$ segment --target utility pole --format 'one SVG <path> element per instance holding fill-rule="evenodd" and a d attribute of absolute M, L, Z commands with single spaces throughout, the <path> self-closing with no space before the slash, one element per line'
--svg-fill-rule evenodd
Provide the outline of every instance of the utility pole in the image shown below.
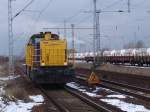
<path fill-rule="evenodd" d="M 136 41 L 137 37 L 137 34 L 135 30 L 134 35 L 134 48 L 136 48 L 136 44 L 137 40 Z"/>
<path fill-rule="evenodd" d="M 67 36 L 67 32 L 66 25 L 66 20 L 64 20 L 64 38 L 68 37 Z"/>
<path fill-rule="evenodd" d="M 60 35 L 60 32 L 58 28 L 57 31 L 58 35 Z"/>
<path fill-rule="evenodd" d="M 72 32 L 72 52 L 73 64 L 74 66 L 75 60 L 75 55 L 74 57 L 75 51 L 75 41 L 74 28 L 74 24 L 71 24 Z"/>
<path fill-rule="evenodd" d="M 130 0 L 128 0 L 128 12 L 130 12 L 131 11 L 130 6 Z"/>
<path fill-rule="evenodd" d="M 8 30 L 9 44 L 9 75 L 13 75 L 14 73 L 14 65 L 13 52 L 13 34 L 12 21 L 13 21 L 12 16 L 12 0 L 8 0 Z"/>
<path fill-rule="evenodd" d="M 14 44 L 13 35 L 13 20 L 18 16 L 24 11 L 26 10 L 24 9 L 27 9 L 34 0 L 32 0 L 24 7 L 23 8 L 22 10 L 21 10 L 13 16 L 12 13 L 12 2 L 16 0 L 8 0 L 8 30 L 9 44 L 9 67 L 7 68 L 9 68 L 8 72 L 9 70 L 9 75 L 13 75 L 14 73 L 14 57 L 13 52 L 14 48 L 12 47 L 14 47 L 13 42 Z"/>
<path fill-rule="evenodd" d="M 100 37 L 101 39 L 100 32 L 100 26 L 99 17 L 100 11 L 97 11 L 96 14 L 96 19 L 97 17 L 96 22 L 96 40 L 97 38 L 96 43 L 97 41 L 96 49 L 97 47 L 96 52 L 99 53 L 100 53 L 101 49 L 101 41 Z M 99 54 L 98 53 L 98 55 L 99 55 Z"/>
<path fill-rule="evenodd" d="M 93 9 L 94 7 L 93 12 L 93 47 L 94 55 L 93 53 L 94 57 L 93 64 L 95 64 L 96 59 L 95 61 L 96 53 L 96 42 L 97 32 L 97 28 L 96 30 L 97 26 L 96 28 L 97 25 L 96 20 L 97 22 L 96 14 L 97 16 L 96 11 L 97 13 L 97 7 L 96 6 L 97 0 L 93 0 L 93 5 L 94 5 Z"/>

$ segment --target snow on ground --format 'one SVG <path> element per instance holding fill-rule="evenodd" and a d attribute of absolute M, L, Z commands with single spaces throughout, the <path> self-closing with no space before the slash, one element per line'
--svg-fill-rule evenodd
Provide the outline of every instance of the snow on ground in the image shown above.
<path fill-rule="evenodd" d="M 84 86 L 82 86 L 78 84 L 75 82 L 69 82 L 71 83 L 67 83 L 66 85 L 74 89 L 76 89 L 82 92 L 85 92 L 86 91 L 86 87 Z M 96 89 L 92 91 L 92 93 L 96 93 L 101 90 L 109 91 L 110 92 L 115 92 L 113 91 L 112 90 L 101 87 L 96 87 Z"/>
<path fill-rule="evenodd" d="M 43 96 L 39 95 L 35 95 L 37 96 L 29 96 L 29 98 L 36 102 L 44 102 L 44 100 Z"/>
<path fill-rule="evenodd" d="M 102 101 L 107 103 L 118 107 L 119 108 L 124 111 L 131 112 L 150 112 L 150 110 L 146 109 L 144 106 L 130 103 L 127 103 L 118 99 L 99 99 Z"/>
<path fill-rule="evenodd" d="M 24 63 L 21 65 L 26 66 L 26 64 Z"/>
<path fill-rule="evenodd" d="M 4 81 L 16 79 L 17 78 L 21 76 L 9 76 L 7 77 L 0 77 L 0 81 Z"/>
<path fill-rule="evenodd" d="M 150 67 L 146 67 L 148 66 L 144 67 L 134 66 L 125 66 L 123 67 L 135 68 L 148 69 L 150 68 Z"/>
<path fill-rule="evenodd" d="M 0 95 L 4 95 L 5 94 L 4 87 L 0 87 Z"/>
<path fill-rule="evenodd" d="M 66 85 L 72 88 L 76 89 L 81 92 L 91 97 L 101 97 L 101 95 L 98 95 L 94 92 L 90 92 L 86 91 L 85 87 L 83 86 L 82 85 L 82 89 L 80 85 L 74 82 L 70 82 L 72 83 L 67 83 Z"/>
<path fill-rule="evenodd" d="M 107 95 L 108 98 L 121 98 L 119 99 L 123 98 L 127 98 L 126 97 L 125 95 Z"/>
<path fill-rule="evenodd" d="M 75 63 L 82 63 L 86 61 L 80 60 L 75 60 Z"/>
<path fill-rule="evenodd" d="M 96 87 L 95 91 L 94 89 L 93 92 L 93 93 L 97 93 L 101 88 L 102 87 Z"/>
<path fill-rule="evenodd" d="M 70 82 L 72 83 L 68 83 L 66 84 L 67 86 L 77 90 L 81 92 L 85 92 L 86 90 L 84 86 L 80 87 L 82 86 L 78 86 L 80 85 L 74 82 Z"/>
<path fill-rule="evenodd" d="M 144 68 L 142 69 L 148 68 L 149 70 L 150 67 L 144 64 L 143 66 L 138 66 L 137 64 L 134 66 L 130 64 L 125 64 L 124 68 L 125 67 L 129 67 L 133 68 L 131 67 L 136 68 Z"/>
<path fill-rule="evenodd" d="M 0 112 L 32 112 L 32 108 L 35 106 L 37 106 L 43 104 L 44 100 L 43 96 L 41 95 L 29 96 L 30 102 L 25 102 L 22 100 L 14 100 L 16 101 L 9 100 L 9 95 L 8 98 L 3 96 L 3 95 L 5 96 L 5 92 L 4 89 L 5 85 L 4 85 L 5 83 L 4 82 L 10 80 L 16 79 L 17 78 L 21 76 L 9 76 L 7 77 L 0 77 L 0 82 L 3 82 L 1 85 L 0 90 Z"/>
<path fill-rule="evenodd" d="M 88 92 L 81 92 L 91 97 L 101 97 L 101 95 L 98 95 L 94 93 Z"/>
<path fill-rule="evenodd" d="M 96 87 L 96 89 L 91 92 L 88 91 L 85 86 L 82 86 L 74 82 L 70 82 L 72 83 L 67 83 L 67 87 L 68 86 L 72 88 L 76 89 L 81 92 L 91 97 L 98 97 L 99 99 L 100 100 L 104 102 L 117 107 L 124 111 L 131 112 L 150 112 L 150 110 L 146 109 L 144 106 L 130 103 L 124 101 L 121 99 L 124 99 L 128 97 L 133 98 L 132 96 L 131 96 L 120 94 L 117 92 L 115 92 L 111 90 L 104 88 L 100 87 Z M 109 92 L 114 94 L 108 95 L 107 95 L 105 99 L 103 98 L 102 97 L 102 96 L 97 94 L 98 90 L 99 92 L 100 90 L 104 90 Z"/>
<path fill-rule="evenodd" d="M 5 103 L 2 97 L 0 97 L 0 111 L 5 112 L 31 112 L 33 107 L 38 105 L 42 104 L 44 100 L 43 96 L 39 95 L 35 95 L 37 96 L 30 96 L 29 98 L 34 101 L 26 103 L 20 100 L 19 100 L 16 102 L 12 102 L 12 101 Z"/>
<path fill-rule="evenodd" d="M 76 84 L 75 82 L 69 82 L 71 83 L 67 83 L 66 85 L 74 89 L 79 89 L 79 88 Z"/>

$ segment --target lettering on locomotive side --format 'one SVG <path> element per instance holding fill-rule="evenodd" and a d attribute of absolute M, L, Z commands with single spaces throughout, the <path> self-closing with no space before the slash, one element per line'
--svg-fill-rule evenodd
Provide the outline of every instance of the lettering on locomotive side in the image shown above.
<path fill-rule="evenodd" d="M 43 44 L 51 46 L 64 44 L 64 42 L 58 43 L 49 43 L 48 41 L 44 41 Z"/>
<path fill-rule="evenodd" d="M 42 42 L 45 44 L 48 44 L 48 42 L 46 41 Z"/>

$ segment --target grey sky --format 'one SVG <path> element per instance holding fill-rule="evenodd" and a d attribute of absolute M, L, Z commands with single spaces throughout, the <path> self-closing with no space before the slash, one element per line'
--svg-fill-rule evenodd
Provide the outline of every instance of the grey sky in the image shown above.
<path fill-rule="evenodd" d="M 15 53 L 18 54 L 22 53 L 26 42 L 31 35 L 40 31 L 43 31 L 42 27 L 63 27 L 63 21 L 67 18 L 67 27 L 70 27 L 70 24 L 73 23 L 78 27 L 92 27 L 92 14 L 84 13 L 82 12 L 92 10 L 93 6 L 92 4 L 92 0 L 35 0 L 31 6 L 27 8 L 30 10 L 45 10 L 39 17 L 39 13 L 34 13 L 24 12 L 16 18 L 13 22 L 14 35 L 15 47 Z M 101 33 L 102 35 L 106 35 L 108 37 L 101 37 L 102 47 L 109 47 L 119 49 L 117 48 L 122 48 L 123 44 L 127 43 L 131 41 L 144 40 L 146 47 L 150 47 L 149 42 L 150 44 L 150 35 L 149 31 L 150 27 L 150 13 L 147 12 L 150 10 L 150 0 L 131 0 L 131 13 L 100 13 Z M 0 5 L 0 14 L 1 12 L 0 21 L 0 54 L 8 54 L 8 33 L 7 28 L 8 30 L 7 17 L 8 19 L 7 12 L 7 0 L 1 0 Z M 107 11 L 123 10 L 127 10 L 127 0 L 98 0 L 97 7 L 102 10 Z M 87 51 L 92 49 L 91 43 L 92 45 L 92 38 L 90 34 L 92 34 L 92 30 L 75 30 L 76 38 L 76 46 L 79 50 L 79 45 L 82 46 L 82 49 L 85 49 L 85 43 Z M 13 2 L 13 14 L 14 14 L 24 7 L 31 0 L 17 0 Z M 71 31 L 67 31 L 67 38 L 70 43 L 71 37 Z M 60 33 L 63 35 L 63 31 L 61 29 Z M 136 31 L 136 39 L 134 36 Z M 73 15 L 74 17 L 70 19 Z M 53 30 L 51 31 L 58 32 Z"/>

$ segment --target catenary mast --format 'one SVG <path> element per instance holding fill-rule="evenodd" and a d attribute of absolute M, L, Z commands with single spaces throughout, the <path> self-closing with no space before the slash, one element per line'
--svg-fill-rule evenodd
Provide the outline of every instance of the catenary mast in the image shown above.
<path fill-rule="evenodd" d="M 14 73 L 14 65 L 13 52 L 13 34 L 12 21 L 13 21 L 12 18 L 12 0 L 8 0 L 8 30 L 9 44 L 9 75 L 15 74 Z"/>

